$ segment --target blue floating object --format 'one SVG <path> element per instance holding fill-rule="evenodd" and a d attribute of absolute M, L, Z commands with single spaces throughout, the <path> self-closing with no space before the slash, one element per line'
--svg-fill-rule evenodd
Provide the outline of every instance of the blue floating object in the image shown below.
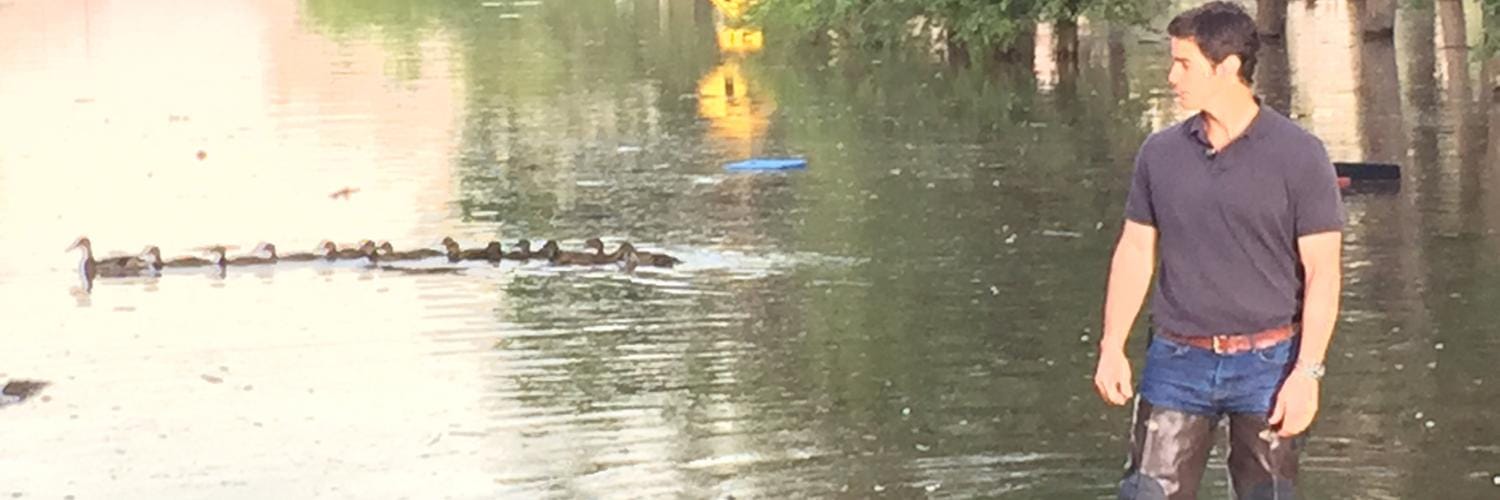
<path fill-rule="evenodd" d="M 807 164 L 806 160 L 801 158 L 756 158 L 747 160 L 726 164 L 724 169 L 734 171 L 754 171 L 777 170 L 798 170 L 805 169 Z"/>

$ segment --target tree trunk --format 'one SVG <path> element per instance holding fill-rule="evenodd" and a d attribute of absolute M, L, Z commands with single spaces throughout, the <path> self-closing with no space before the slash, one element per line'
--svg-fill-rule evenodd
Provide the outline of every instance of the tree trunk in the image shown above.
<path fill-rule="evenodd" d="M 1440 46 L 1447 77 L 1447 93 L 1451 101 L 1458 104 L 1466 104 L 1470 102 L 1469 48 L 1467 44 L 1467 34 L 1465 17 L 1462 0 L 1436 0 L 1437 13 L 1441 23 L 1442 39 Z"/>
<path fill-rule="evenodd" d="M 1257 0 L 1256 19 L 1259 33 L 1264 37 L 1282 39 L 1285 31 L 1287 0 Z"/>
<path fill-rule="evenodd" d="M 1288 51 L 1284 38 L 1270 38 L 1265 41 L 1260 48 L 1254 81 L 1256 90 L 1267 106 L 1285 115 L 1290 116 L 1293 90 L 1290 78 L 1291 74 Z"/>
<path fill-rule="evenodd" d="M 1108 73 L 1110 77 L 1112 95 L 1117 103 L 1129 97 L 1130 84 L 1126 66 L 1126 51 L 1125 46 L 1126 28 L 1121 26 L 1119 22 L 1110 21 L 1108 31 Z"/>
<path fill-rule="evenodd" d="M 1393 37 L 1397 4 L 1397 0 L 1355 0 L 1350 3 L 1355 16 L 1354 20 L 1364 39 L 1387 38 Z"/>
<path fill-rule="evenodd" d="M 1481 98 L 1485 104 L 1493 105 L 1500 101 L 1500 52 L 1492 54 L 1485 62 L 1482 73 Z"/>
<path fill-rule="evenodd" d="M 1357 54 L 1359 71 L 1356 90 L 1358 125 L 1360 130 L 1361 146 L 1365 161 L 1400 163 L 1406 157 L 1407 149 L 1401 105 L 1401 93 L 1394 39 L 1386 38 L 1361 40 Z"/>
<path fill-rule="evenodd" d="M 1053 26 L 1054 44 L 1054 55 L 1059 68 L 1076 68 L 1079 60 L 1079 46 L 1078 25 L 1076 17 L 1056 21 Z"/>

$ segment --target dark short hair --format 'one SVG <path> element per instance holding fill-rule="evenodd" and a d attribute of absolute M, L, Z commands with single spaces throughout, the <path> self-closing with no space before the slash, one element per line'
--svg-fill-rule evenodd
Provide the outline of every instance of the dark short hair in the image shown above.
<path fill-rule="evenodd" d="M 1260 42 L 1255 22 L 1239 5 L 1223 1 L 1213 1 L 1184 12 L 1172 19 L 1167 28 L 1169 35 L 1174 38 L 1191 40 L 1196 44 L 1209 61 L 1216 65 L 1222 63 L 1229 55 L 1238 55 L 1242 62 L 1239 72 L 1240 78 L 1248 84 L 1252 82 Z"/>

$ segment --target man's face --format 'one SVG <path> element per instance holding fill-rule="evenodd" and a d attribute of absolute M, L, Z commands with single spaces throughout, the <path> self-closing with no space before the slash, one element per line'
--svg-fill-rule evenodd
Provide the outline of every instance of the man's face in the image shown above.
<path fill-rule="evenodd" d="M 1169 82 L 1176 96 L 1177 103 L 1185 109 L 1200 110 L 1216 99 L 1223 89 L 1232 84 L 1238 82 L 1238 56 L 1230 56 L 1216 66 L 1203 54 L 1194 40 L 1173 37 L 1170 44 L 1172 62 L 1169 74 Z"/>

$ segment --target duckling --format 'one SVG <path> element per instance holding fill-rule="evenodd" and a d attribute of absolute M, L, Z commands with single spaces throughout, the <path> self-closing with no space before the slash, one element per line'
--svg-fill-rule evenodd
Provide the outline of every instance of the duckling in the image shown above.
<path fill-rule="evenodd" d="M 134 276 L 140 274 L 148 269 L 147 261 L 140 256 L 113 257 L 102 260 L 96 260 L 93 255 L 91 241 L 86 237 L 81 237 L 66 249 L 66 251 L 81 250 L 82 254 L 79 265 L 80 272 L 91 278 L 95 276 L 116 277 Z"/>
<path fill-rule="evenodd" d="M 503 254 L 503 258 L 514 260 L 527 260 L 533 255 L 530 247 L 531 243 L 528 239 L 520 239 L 514 246 L 512 251 Z"/>
<path fill-rule="evenodd" d="M 531 254 L 532 256 L 537 257 L 551 261 L 560 253 L 559 246 L 556 240 L 547 240 L 537 252 Z"/>
<path fill-rule="evenodd" d="M 349 248 L 339 249 L 331 242 L 326 242 L 325 247 L 329 249 L 333 258 L 343 260 L 368 259 L 372 261 L 376 259 L 376 247 L 375 243 L 369 240 L 361 240 L 356 248 L 352 249 Z"/>
<path fill-rule="evenodd" d="M 444 254 L 450 263 L 453 263 L 462 260 L 462 250 L 458 243 L 450 237 L 445 236 L 441 243 L 444 248 Z"/>
<path fill-rule="evenodd" d="M 316 247 L 320 255 L 318 257 L 326 261 L 331 262 L 341 258 L 340 252 L 358 252 L 354 250 L 341 250 L 332 242 L 327 240 L 323 240 Z M 361 255 L 352 258 L 358 258 L 363 256 Z"/>
<path fill-rule="evenodd" d="M 623 242 L 615 253 L 620 255 L 620 260 L 623 270 L 628 273 L 633 273 L 640 263 L 640 259 L 633 246 L 627 242 Z"/>
<path fill-rule="evenodd" d="M 141 255 L 145 263 L 147 271 L 153 273 L 159 273 L 165 266 L 158 247 L 153 245 L 146 246 Z"/>
<path fill-rule="evenodd" d="M 474 249 L 464 250 L 461 255 L 463 260 L 484 260 L 494 262 L 499 262 L 503 257 L 503 251 L 500 243 L 496 241 L 491 241 L 482 249 Z"/>
<path fill-rule="evenodd" d="M 617 260 L 608 255 L 602 254 L 603 244 L 598 238 L 592 238 L 585 243 L 586 248 L 597 249 L 595 253 L 575 252 L 555 252 L 549 260 L 554 264 L 571 265 L 592 265 L 608 263 Z"/>
<path fill-rule="evenodd" d="M 244 265 L 275 264 L 279 260 L 276 254 L 274 244 L 263 242 L 256 246 L 251 255 L 244 256 L 231 259 L 226 263 L 229 265 Z"/>
<path fill-rule="evenodd" d="M 302 262 L 322 259 L 327 260 L 332 260 L 330 248 L 333 248 L 332 243 L 327 241 L 322 241 L 315 247 L 316 253 L 294 253 L 286 255 L 277 255 L 274 245 L 267 244 L 267 248 L 273 257 L 276 257 L 278 261 L 289 261 Z"/>
<path fill-rule="evenodd" d="M 401 252 L 395 251 L 389 242 L 383 242 L 378 249 L 384 253 L 383 257 L 388 260 L 418 260 L 445 255 L 445 252 L 427 248 L 422 248 Z"/>
<path fill-rule="evenodd" d="M 641 252 L 628 242 L 622 242 L 620 246 L 616 251 L 609 255 L 613 257 L 611 262 L 621 260 L 626 257 L 627 252 L 635 257 L 639 262 L 650 266 L 671 268 L 683 261 L 669 255 L 662 253 Z"/>
<path fill-rule="evenodd" d="M 179 268 L 184 267 L 198 267 L 211 266 L 223 268 L 227 263 L 225 256 L 226 249 L 222 246 L 214 246 L 203 249 L 203 251 L 214 256 L 214 259 L 206 259 L 195 257 L 181 257 L 173 259 L 169 261 L 162 261 L 159 250 L 152 248 L 152 255 L 153 265 L 159 265 L 165 267 Z"/>

